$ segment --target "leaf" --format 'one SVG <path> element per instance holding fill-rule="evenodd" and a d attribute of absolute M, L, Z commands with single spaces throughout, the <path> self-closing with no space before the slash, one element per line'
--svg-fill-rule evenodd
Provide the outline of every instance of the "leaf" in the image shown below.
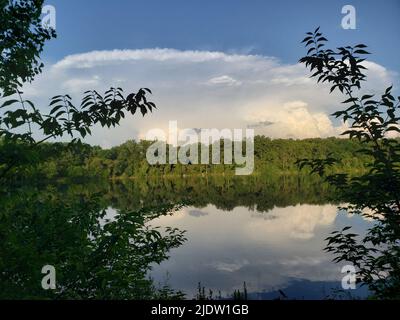
<path fill-rule="evenodd" d="M 59 102 L 62 102 L 64 100 L 61 98 L 56 99 L 52 100 L 50 104 L 48 105 L 51 106 Z"/>
<path fill-rule="evenodd" d="M 81 108 L 84 109 L 89 106 L 94 105 L 94 102 L 90 100 L 91 101 L 86 101 L 85 103 L 81 105 Z"/>
<path fill-rule="evenodd" d="M 12 91 L 8 92 L 3 93 L 2 99 L 3 98 L 5 98 L 14 94 L 16 93 Z M 1 98 L 1 94 L 0 96 Z M 22 92 L 21 93 L 22 95 Z"/>
<path fill-rule="evenodd" d="M 148 92 L 148 93 L 152 94 L 152 91 L 148 88 L 144 88 L 142 89 Z"/>
<path fill-rule="evenodd" d="M 344 104 L 352 102 L 358 101 L 358 98 L 354 97 L 350 98 L 342 102 Z"/>
<path fill-rule="evenodd" d="M 395 126 L 391 126 L 387 128 L 386 131 L 395 131 L 400 132 L 400 128 L 399 128 Z"/>
<path fill-rule="evenodd" d="M 309 55 L 313 50 L 317 50 L 313 47 L 311 48 L 307 51 L 307 55 Z"/>
<path fill-rule="evenodd" d="M 63 105 L 59 105 L 57 106 L 56 106 L 51 110 L 50 115 L 51 115 L 58 111 L 59 109 L 65 107 Z"/>
<path fill-rule="evenodd" d="M 300 43 L 303 43 L 310 40 L 311 39 L 313 38 L 310 36 L 305 38 L 304 38 L 302 42 Z"/>
<path fill-rule="evenodd" d="M 364 50 L 360 49 L 359 50 L 355 50 L 354 53 L 357 54 L 370 54 L 370 53 Z"/>
<path fill-rule="evenodd" d="M 144 115 L 148 112 L 147 111 L 146 107 L 142 106 L 140 106 L 140 110 L 143 116 L 146 116 Z"/>
<path fill-rule="evenodd" d="M 331 115 L 334 116 L 337 118 L 343 115 L 347 114 L 347 112 L 345 111 L 339 111 L 335 112 Z"/>
<path fill-rule="evenodd" d="M 310 44 L 314 43 L 314 40 L 309 40 L 305 45 L 305 46 L 309 46 Z"/>
<path fill-rule="evenodd" d="M 37 110 L 36 109 L 33 103 L 29 100 L 25 100 L 24 102 L 28 103 L 31 107 L 33 110 Z"/>
<path fill-rule="evenodd" d="M 373 95 L 363 95 L 361 99 L 362 100 L 370 99 L 371 98 L 375 96 Z"/>
<path fill-rule="evenodd" d="M 13 99 L 11 100 L 5 101 L 0 107 L 1 108 L 8 106 L 15 103 L 19 101 L 20 100 Z"/>
<path fill-rule="evenodd" d="M 55 118 L 57 118 L 63 114 L 64 114 L 67 112 L 63 110 L 59 111 L 55 116 Z"/>
<path fill-rule="evenodd" d="M 157 109 L 156 105 L 152 102 L 148 102 L 147 104 L 151 107 L 155 109 Z"/>

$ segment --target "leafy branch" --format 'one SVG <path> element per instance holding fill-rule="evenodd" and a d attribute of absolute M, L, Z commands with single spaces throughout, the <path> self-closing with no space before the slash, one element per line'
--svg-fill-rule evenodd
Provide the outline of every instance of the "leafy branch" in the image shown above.
<path fill-rule="evenodd" d="M 325 176 L 326 168 L 339 160 L 329 157 L 325 159 L 302 159 L 298 161 L 300 169 L 309 165 L 312 171 L 326 177 L 327 181 L 340 191 L 340 199 L 351 204 L 342 208 L 351 213 L 362 215 L 374 221 L 373 227 L 369 228 L 363 238 L 356 234 L 347 232 L 352 227 L 347 227 L 340 231 L 335 231 L 327 239 L 328 243 L 326 250 L 336 255 L 335 262 L 349 261 L 358 268 L 358 281 L 368 285 L 378 298 L 398 298 L 400 290 L 400 178 L 400 148 L 399 139 L 392 139 L 391 134 L 400 132 L 399 119 L 400 97 L 395 98 L 390 85 L 378 99 L 375 94 L 359 94 L 363 83 L 366 79 L 364 61 L 364 55 L 370 54 L 365 50 L 367 46 L 363 44 L 352 46 L 340 47 L 335 50 L 325 48 L 326 39 L 318 29 L 313 32 L 308 32 L 302 42 L 308 50 L 307 55 L 299 60 L 312 72 L 311 77 L 315 77 L 318 83 L 329 83 L 331 93 L 337 89 L 348 98 L 341 103 L 346 105 L 345 109 L 337 111 L 332 115 L 348 124 L 348 129 L 341 134 L 360 141 L 362 148 L 357 151 L 374 159 L 369 165 L 367 173 L 357 177 L 340 174 Z"/>
<path fill-rule="evenodd" d="M 136 93 L 131 93 L 124 97 L 122 88 L 111 88 L 104 93 L 104 97 L 95 90 L 86 91 L 79 108 L 74 105 L 69 95 L 57 95 L 52 98 L 50 104 L 51 110 L 49 114 L 42 115 L 31 101 L 22 99 L 22 92 L 18 91 L 19 100 L 15 99 L 6 100 L 0 107 L 0 109 L 8 107 L 12 107 L 15 103 L 20 103 L 22 107 L 15 110 L 8 110 L 4 112 L 4 117 L 0 119 L 0 139 L 3 138 L 3 143 L 24 144 L 32 148 L 52 138 L 62 137 L 66 134 L 73 138 L 72 142 L 80 141 L 78 137 L 84 138 L 87 135 L 91 135 L 91 129 L 94 125 L 98 124 L 104 127 L 114 127 L 120 123 L 121 119 L 125 118 L 126 114 L 135 114 L 138 109 L 143 116 L 149 112 L 151 112 L 157 107 L 154 103 L 147 100 L 146 93 L 152 93 L 148 88 L 141 89 Z M 40 140 L 35 140 L 32 134 L 32 127 L 34 124 L 44 137 Z M 8 164 L 0 175 L 1 178 L 17 164 L 13 162 Z M 20 129 L 28 124 L 28 131 L 24 133 L 16 133 L 15 130 Z M 29 105 L 29 111 L 25 106 Z M 2 123 L 6 127 L 1 127 Z"/>

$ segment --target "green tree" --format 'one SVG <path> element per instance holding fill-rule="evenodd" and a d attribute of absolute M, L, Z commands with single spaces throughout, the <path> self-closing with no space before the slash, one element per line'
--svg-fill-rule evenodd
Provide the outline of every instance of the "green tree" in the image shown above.
<path fill-rule="evenodd" d="M 351 213 L 360 214 L 375 221 L 373 225 L 363 237 L 352 232 L 350 226 L 335 232 L 327 238 L 328 242 L 326 250 L 336 255 L 334 261 L 349 261 L 357 268 L 358 281 L 368 285 L 377 298 L 400 298 L 400 173 L 399 169 L 400 159 L 400 145 L 398 139 L 391 139 L 387 136 L 392 132 L 399 132 L 399 113 L 400 97 L 394 98 L 391 85 L 380 95 L 361 93 L 362 82 L 366 80 L 364 61 L 363 57 L 369 53 L 365 51 L 366 45 L 360 44 L 353 46 L 340 47 L 335 50 L 325 48 L 326 39 L 318 29 L 313 32 L 309 32 L 303 41 L 308 49 L 307 56 L 300 59 L 310 70 L 318 82 L 329 83 L 332 91 L 339 90 L 347 97 L 342 103 L 348 107 L 333 114 L 333 115 L 348 122 L 349 129 L 342 133 L 352 139 L 358 140 L 361 145 L 358 151 L 360 155 L 367 155 L 374 160 L 368 164 L 368 171 L 361 175 L 352 177 L 345 174 L 326 175 L 326 179 L 339 190 L 341 199 L 349 204 L 344 209 Z M 301 166 L 310 165 L 313 171 L 325 175 L 325 168 L 337 162 L 332 156 L 321 159 L 308 159 L 299 162 Z"/>
<path fill-rule="evenodd" d="M 153 265 L 168 258 L 169 250 L 179 246 L 185 241 L 184 232 L 174 228 L 159 229 L 148 225 L 152 220 L 160 216 L 170 214 L 181 206 L 172 204 L 142 206 L 136 210 L 118 210 L 113 218 L 107 217 L 107 205 L 102 198 L 102 193 L 98 194 L 83 188 L 66 193 L 54 186 L 49 185 L 39 188 L 28 186 L 14 189 L 12 193 L 0 187 L 0 210 L 1 214 L 0 235 L 1 240 L 0 247 L 1 252 L 0 261 L 0 299 L 153 299 L 162 293 L 154 285 L 148 274 Z M 55 290 L 43 290 L 40 284 L 42 279 L 41 268 L 48 263 L 57 269 L 57 286 Z M 181 294 L 170 289 L 168 292 L 169 298 L 181 298 Z"/>
<path fill-rule="evenodd" d="M 91 133 L 91 127 L 97 124 L 109 127 L 118 125 L 120 121 L 127 114 L 135 114 L 138 109 L 144 115 L 155 108 L 155 104 L 147 100 L 146 94 L 152 92 L 146 88 L 140 89 L 135 93 L 130 93 L 125 96 L 121 88 L 111 88 L 102 95 L 95 90 L 87 91 L 78 108 L 74 105 L 71 98 L 68 94 L 54 96 L 50 101 L 51 110 L 49 114 L 44 114 L 37 109 L 32 101 L 24 99 L 22 88 L 23 84 L 30 82 L 42 71 L 43 64 L 40 60 L 40 55 L 43 49 L 45 42 L 55 36 L 55 31 L 42 26 L 40 17 L 43 0 L 0 0 L 0 89 L 2 93 L 0 104 L 1 113 L 0 118 L 0 138 L 5 151 L 13 150 L 18 143 L 21 152 L 12 152 L 0 159 L 0 179 L 5 177 L 12 169 L 27 163 L 32 164 L 35 157 L 36 146 L 50 139 L 69 135 L 73 142 L 80 142 L 80 139 Z M 35 131 L 40 133 L 42 137 L 38 139 L 33 138 Z"/>
<path fill-rule="evenodd" d="M 171 228 L 160 229 L 149 227 L 149 221 L 161 215 L 168 214 L 181 206 L 172 204 L 149 206 L 134 212 L 118 211 L 114 220 L 105 222 L 107 211 L 98 195 L 85 191 L 72 197 L 66 197 L 51 186 L 26 188 L 7 183 L 0 185 L 0 271 L 0 299 L 42 299 L 51 298 L 80 299 L 149 299 L 167 295 L 174 298 L 183 297 L 169 288 L 155 289 L 148 273 L 153 263 L 159 263 L 168 257 L 169 250 L 180 245 L 185 239 L 182 231 Z M 98 149 L 81 144 L 80 139 L 91 133 L 92 126 L 98 124 L 104 127 L 117 126 L 122 118 L 139 110 L 144 115 L 155 108 L 154 103 L 148 101 L 146 97 L 151 90 L 144 88 L 125 96 L 121 88 L 112 88 L 101 95 L 96 90 L 86 91 L 79 107 L 74 105 L 69 94 L 52 97 L 50 113 L 44 114 L 30 101 L 23 98 L 22 86 L 30 83 L 42 70 L 43 66 L 40 58 L 45 42 L 55 36 L 55 31 L 42 27 L 40 18 L 43 0 L 0 0 L 0 182 L 5 182 L 12 172 L 16 176 L 38 173 L 38 164 L 45 165 L 45 172 L 50 176 L 81 176 L 85 172 L 87 161 Z M 40 281 L 43 275 L 39 272 L 44 264 L 52 264 L 57 268 L 57 290 L 46 291 L 41 288 Z M 58 143 L 50 144 L 43 142 L 69 134 L 72 142 L 67 145 Z M 106 162 L 114 160 L 105 158 L 92 165 L 109 168 L 112 175 L 113 167 Z M 34 133 L 40 134 L 41 138 L 35 138 Z"/>

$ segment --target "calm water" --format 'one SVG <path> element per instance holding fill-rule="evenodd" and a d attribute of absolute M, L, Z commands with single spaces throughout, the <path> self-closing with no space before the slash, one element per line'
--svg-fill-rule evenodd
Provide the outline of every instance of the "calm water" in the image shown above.
<path fill-rule="evenodd" d="M 161 226 L 174 226 L 187 231 L 188 242 L 172 251 L 170 259 L 155 267 L 152 276 L 161 283 L 167 280 L 172 287 L 181 289 L 190 296 L 195 296 L 197 281 L 215 292 L 222 291 L 222 296 L 227 296 L 237 289 L 242 289 L 244 280 L 251 298 L 258 299 L 279 298 L 278 289 L 282 290 L 289 298 L 295 299 L 307 298 L 317 299 L 335 295 L 334 291 L 341 288 L 340 282 L 342 277 L 340 264 L 331 263 L 332 256 L 323 251 L 324 240 L 329 233 L 347 225 L 354 225 L 357 232 L 363 232 L 368 223 L 358 216 L 351 217 L 343 213 L 339 214 L 335 205 L 316 205 L 299 204 L 285 207 L 277 207 L 265 212 L 254 210 L 239 206 L 229 211 L 217 209 L 213 204 L 201 208 L 191 207 L 183 209 L 171 216 L 158 218 L 153 224 Z M 351 292 L 353 296 L 364 296 L 365 290 Z"/>
<path fill-rule="evenodd" d="M 0 262 L 2 270 L 0 276 L 1 298 L 137 299 L 148 298 L 153 284 L 157 287 L 167 284 L 173 289 L 183 291 L 189 299 L 196 296 L 198 283 L 218 295 L 219 290 L 222 297 L 230 297 L 236 289 L 242 290 L 245 281 L 250 299 L 275 299 L 284 294 L 291 299 L 349 298 L 348 293 L 338 293 L 342 277 L 340 265 L 331 262 L 332 256 L 323 251 L 324 239 L 333 231 L 348 225 L 354 226 L 356 232 L 363 233 L 370 223 L 359 216 L 351 216 L 337 211 L 338 203 L 333 201 L 332 191 L 318 180 L 308 178 L 286 177 L 273 178 L 248 177 L 250 178 L 187 179 L 110 182 L 49 184 L 34 187 L 27 185 L 1 191 L 0 204 L 1 219 L 0 230 L 2 236 Z M 41 289 L 41 268 L 49 263 L 57 270 L 57 291 Z M 350 291 L 351 297 L 365 296 L 365 290 Z M 166 228 L 177 228 L 171 233 L 165 232 Z M 147 281 L 149 274 L 154 282 Z M 186 239 L 180 237 L 183 231 Z"/>

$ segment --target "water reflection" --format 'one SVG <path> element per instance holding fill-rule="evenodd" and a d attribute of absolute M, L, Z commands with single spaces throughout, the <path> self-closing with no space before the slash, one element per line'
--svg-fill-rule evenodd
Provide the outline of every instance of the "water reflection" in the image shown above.
<path fill-rule="evenodd" d="M 0 299 L 148 299 L 162 297 L 167 291 L 170 296 L 180 295 L 172 290 L 158 290 L 148 278 L 151 263 L 160 263 L 168 257 L 169 250 L 184 243 L 184 236 L 181 231 L 173 228 L 165 228 L 163 232 L 155 228 L 148 227 L 146 223 L 161 215 L 167 215 L 180 207 L 175 204 L 161 204 L 155 207 L 149 206 L 134 211 L 118 210 L 105 210 L 101 195 L 85 190 L 61 191 L 51 186 L 39 188 L 23 187 L 13 189 L 13 192 L 0 190 Z M 44 276 L 41 272 L 44 265 L 54 266 L 56 273 L 56 290 L 43 290 L 41 283 Z"/>
<path fill-rule="evenodd" d="M 187 230 L 188 241 L 185 245 L 173 250 L 171 258 L 155 268 L 152 274 L 156 280 L 162 282 L 166 272 L 169 271 L 169 281 L 173 287 L 182 289 L 190 296 L 195 296 L 197 280 L 215 292 L 221 290 L 226 297 L 237 289 L 241 289 L 245 280 L 251 298 L 256 299 L 276 298 L 278 290 L 282 290 L 291 298 L 323 298 L 332 297 L 333 289 L 340 288 L 341 275 L 341 266 L 331 262 L 332 256 L 323 252 L 324 240 L 329 232 L 352 223 L 359 232 L 365 230 L 368 222 L 357 216 L 350 217 L 344 214 L 337 216 L 337 205 L 308 205 L 304 204 L 280 208 L 276 207 L 266 212 L 254 211 L 244 207 L 237 207 L 230 211 L 221 210 L 212 205 L 201 208 L 185 208 L 171 216 L 162 217 L 151 222 L 155 225 L 164 226 L 168 225 Z M 364 292 L 352 292 L 353 296 L 363 296 Z"/>
<path fill-rule="evenodd" d="M 179 290 L 183 290 L 189 299 L 194 296 L 198 282 L 227 296 L 247 283 L 250 298 L 272 298 L 278 289 L 287 291 L 290 298 L 314 297 L 324 297 L 324 288 L 330 289 L 341 278 L 340 266 L 330 262 L 332 257 L 323 252 L 324 239 L 330 231 L 349 224 L 355 225 L 360 232 L 365 229 L 367 222 L 356 216 L 337 215 L 336 204 L 332 202 L 332 191 L 319 181 L 298 177 L 249 177 L 245 178 L 188 179 L 108 182 L 74 183 L 16 186 L 0 189 L 0 298 L 7 299 L 142 299 L 180 296 Z M 41 288 L 41 269 L 46 264 L 55 265 L 57 272 L 57 291 L 46 291 Z M 158 288 L 157 283 L 164 283 L 167 277 L 169 286 Z"/>

